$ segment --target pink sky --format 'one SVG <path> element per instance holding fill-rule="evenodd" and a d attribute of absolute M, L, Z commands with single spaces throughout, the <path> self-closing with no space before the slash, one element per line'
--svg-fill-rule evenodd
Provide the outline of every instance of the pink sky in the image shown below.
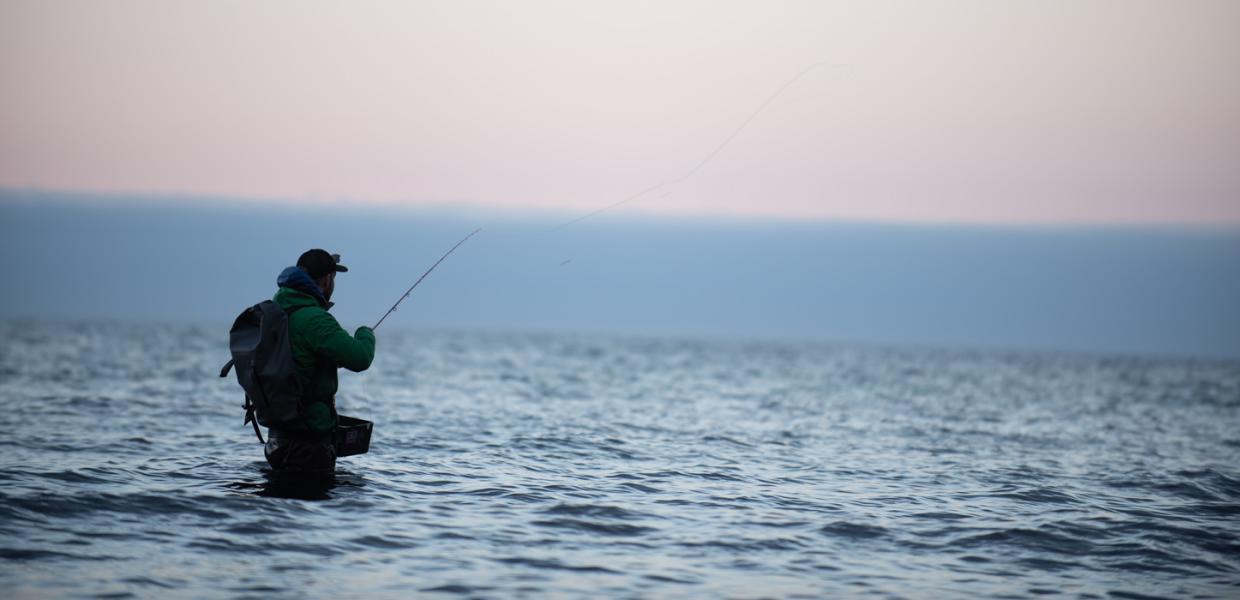
<path fill-rule="evenodd" d="M 8 0 L 0 8 L 0 186 L 395 203 L 458 203 L 589 212 L 688 171 L 717 146 L 777 89 L 809 64 L 825 61 L 837 66 L 813 70 L 783 93 L 708 164 L 681 184 L 624 205 L 625 211 L 921 221 L 1048 223 L 1240 223 L 1240 2 L 1041 1 L 873 2 L 443 2 L 28 2 Z"/>

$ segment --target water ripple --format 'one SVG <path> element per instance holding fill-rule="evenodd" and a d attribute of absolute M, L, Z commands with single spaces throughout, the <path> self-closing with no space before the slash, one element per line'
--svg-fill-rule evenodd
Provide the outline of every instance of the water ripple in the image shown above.
<path fill-rule="evenodd" d="M 1240 364 L 1227 362 L 524 334 L 385 333 L 372 371 L 341 374 L 341 409 L 377 422 L 370 454 L 343 459 L 334 479 L 291 482 L 268 473 L 259 446 L 241 420 L 236 383 L 215 376 L 225 354 L 223 327 L 0 321 L 0 425 L 13 434 L 0 440 L 0 561 L 0 584 L 12 596 L 137 597 L 184 593 L 196 597 L 294 597 L 313 588 L 323 595 L 402 598 L 409 594 L 470 597 L 779 597 L 1232 598 L 1240 588 L 1240 436 Z"/>

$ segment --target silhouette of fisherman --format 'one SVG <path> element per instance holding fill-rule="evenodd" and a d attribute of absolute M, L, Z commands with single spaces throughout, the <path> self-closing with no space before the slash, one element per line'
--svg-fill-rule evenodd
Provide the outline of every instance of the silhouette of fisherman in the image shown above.
<path fill-rule="evenodd" d="M 283 474 L 331 475 L 335 470 L 336 454 L 333 437 L 338 420 L 334 397 L 338 386 L 337 369 L 342 367 L 359 373 L 369 368 L 374 357 L 376 338 L 371 328 L 363 326 L 350 336 L 328 311 L 334 305 L 330 300 L 335 288 L 336 275 L 349 269 L 339 263 L 340 256 L 315 248 L 302 253 L 295 266 L 285 268 L 276 279 L 279 289 L 272 300 L 288 314 L 288 334 L 297 375 L 304 391 L 299 420 L 291 426 L 270 430 L 264 454 L 275 472 Z"/>

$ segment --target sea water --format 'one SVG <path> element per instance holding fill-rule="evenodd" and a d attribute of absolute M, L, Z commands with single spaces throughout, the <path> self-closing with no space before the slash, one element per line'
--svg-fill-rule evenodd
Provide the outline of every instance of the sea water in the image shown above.
<path fill-rule="evenodd" d="M 704 597 L 940 597 L 1240 598 L 1240 362 L 605 336 L 380 331 L 375 365 L 362 375 L 342 372 L 339 411 L 376 423 L 369 454 L 341 459 L 334 481 L 305 486 L 271 477 L 251 428 L 242 424 L 241 388 L 217 374 L 227 358 L 225 328 L 190 325 L 11 321 L 0 323 L 0 587 L 7 597 L 383 598 Z"/>

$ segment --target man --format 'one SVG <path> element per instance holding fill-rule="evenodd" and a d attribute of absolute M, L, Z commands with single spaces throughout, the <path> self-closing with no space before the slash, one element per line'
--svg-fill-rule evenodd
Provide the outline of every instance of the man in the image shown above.
<path fill-rule="evenodd" d="M 329 312 L 336 274 L 349 269 L 339 263 L 339 257 L 321 249 L 311 249 L 300 256 L 296 266 L 284 269 L 276 280 L 279 288 L 273 299 L 288 315 L 289 338 L 298 377 L 304 391 L 300 424 L 288 429 L 270 429 L 265 454 L 273 469 L 283 472 L 331 474 L 334 470 L 336 456 L 332 438 L 337 422 L 334 397 L 338 386 L 337 369 L 341 367 L 357 372 L 366 370 L 374 359 L 375 335 L 369 327 L 359 327 L 351 337 Z"/>

